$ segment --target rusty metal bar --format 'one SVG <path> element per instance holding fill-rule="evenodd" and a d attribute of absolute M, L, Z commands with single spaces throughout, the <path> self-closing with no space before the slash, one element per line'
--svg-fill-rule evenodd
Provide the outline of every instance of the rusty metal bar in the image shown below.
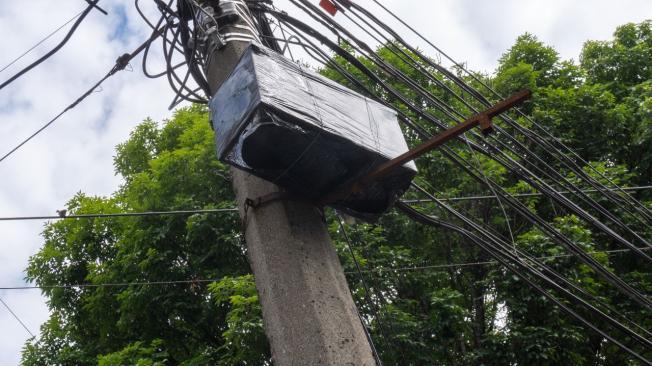
<path fill-rule="evenodd" d="M 418 146 L 397 157 L 382 164 L 343 190 L 339 190 L 329 195 L 322 200 L 322 204 L 327 204 L 347 196 L 352 193 L 358 192 L 373 181 L 383 177 L 396 168 L 419 157 L 471 129 L 479 125 L 485 135 L 493 131 L 491 119 L 530 98 L 532 94 L 530 90 L 525 89 L 494 105 L 480 113 L 473 116 L 461 123 L 435 136 Z"/>
<path fill-rule="evenodd" d="M 531 91 L 526 89 L 515 94 L 484 111 L 449 129 L 435 136 L 413 149 L 381 165 L 373 171 L 359 180 L 360 184 L 364 185 L 385 175 L 395 168 L 415 159 L 432 150 L 478 125 L 480 125 L 484 134 L 492 133 L 491 118 L 494 117 L 531 97 Z"/>

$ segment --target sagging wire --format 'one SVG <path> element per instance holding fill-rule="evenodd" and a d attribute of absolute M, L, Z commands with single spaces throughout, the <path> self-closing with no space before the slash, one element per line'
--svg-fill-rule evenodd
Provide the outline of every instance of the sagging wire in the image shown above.
<path fill-rule="evenodd" d="M 431 199 L 446 212 L 452 215 L 463 223 L 466 227 L 470 228 L 504 252 L 508 256 L 525 263 L 530 266 L 536 266 L 538 271 L 547 276 L 549 275 L 553 277 L 552 289 L 558 289 L 558 282 L 581 294 L 586 297 L 585 305 L 590 309 L 596 307 L 592 304 L 598 304 L 610 312 L 614 313 L 631 324 L 649 334 L 650 332 L 629 319 L 620 312 L 607 304 L 598 297 L 591 294 L 571 281 L 562 276 L 549 266 L 542 262 L 540 258 L 537 258 L 522 249 L 512 248 L 507 244 L 507 241 L 492 233 L 463 215 L 457 210 L 446 204 L 416 184 L 412 186 L 427 197 Z M 397 207 L 403 211 L 409 206 L 402 201 Z M 606 318 L 606 314 L 601 313 L 597 314 Z M 546 276 L 546 281 L 551 280 Z M 569 290 L 564 289 L 564 294 Z"/>
<path fill-rule="evenodd" d="M 349 20 L 381 45 L 386 45 L 387 49 L 400 60 L 414 69 L 461 102 L 473 113 L 479 113 L 478 109 L 470 104 L 463 98 L 452 90 L 449 86 L 442 82 L 411 56 L 402 49 L 394 44 L 397 40 L 392 40 L 385 36 L 373 25 L 357 13 L 351 10 L 343 13 Z M 541 169 L 536 163 L 531 166 L 549 178 L 554 182 L 561 182 L 565 188 L 576 194 L 580 199 L 588 204 L 610 220 L 616 223 L 643 242 L 646 242 L 638 234 L 632 231 L 617 218 L 605 209 L 594 200 L 585 195 L 583 191 L 579 191 L 567 178 L 563 176 L 542 159 L 527 148 L 516 139 L 511 136 L 498 126 L 496 136 L 507 136 L 510 140 L 507 145 L 501 144 L 503 146 L 507 146 L 511 151 L 517 153 L 508 145 L 511 143 L 518 146 L 525 151 L 520 155 L 524 157 L 532 157 L 537 162 L 549 170 L 548 171 Z M 463 118 L 463 114 L 446 105 L 457 117 Z M 364 23 L 364 27 L 349 15 L 350 12 Z M 624 208 L 636 219 L 641 222 L 639 217 L 634 215 L 627 207 Z M 440 104 L 442 101 L 430 92 L 430 97 L 437 99 Z M 378 39 L 371 31 L 377 33 L 383 40 Z M 502 207 L 502 202 L 498 200 L 499 203 Z M 498 137 L 491 137 L 496 140 Z"/>
<path fill-rule="evenodd" d="M 523 215 L 528 216 L 529 222 L 543 226 L 544 230 L 557 242 L 571 248 L 576 249 L 573 242 L 558 232 L 539 217 L 531 214 L 526 207 L 516 200 L 507 201 L 512 205 L 516 205 L 517 211 Z M 339 47 L 330 42 L 329 47 L 336 50 L 336 53 L 342 56 L 367 75 L 374 81 L 382 85 L 394 95 L 397 95 L 390 87 L 386 87 L 384 83 L 379 78 L 369 71 L 352 56 L 347 58 L 344 50 L 338 49 Z M 648 255 L 630 243 L 626 242 L 627 246 L 635 251 L 641 256 L 649 258 Z M 504 189 L 495 183 L 491 182 L 494 189 L 498 189 L 502 190 L 501 197 L 510 196 Z M 610 281 L 623 282 L 612 277 L 616 277 L 607 271 L 599 270 L 604 276 L 613 278 Z M 323 43 L 327 43 L 325 38 L 316 32 L 312 32 L 312 35 L 320 39 Z M 642 305 L 647 303 L 642 296 L 637 296 Z M 473 175 L 478 181 L 482 183 L 483 179 L 477 175 Z M 592 263 L 592 267 L 597 268 L 602 267 L 596 263 Z M 444 148 L 443 151 L 448 153 L 450 158 L 451 151 Z M 584 259 L 590 262 L 592 259 L 584 256 Z M 287 14 L 277 14 L 283 17 L 287 17 Z M 456 162 L 459 164 L 459 160 Z"/>
<path fill-rule="evenodd" d="M 89 0 L 88 5 L 82 13 L 77 18 L 66 35 L 64 37 L 56 46 L 41 57 L 19 71 L 0 85 L 0 90 L 8 85 L 43 62 L 59 51 L 69 40 L 76 31 L 79 26 L 89 13 L 96 7 L 99 0 Z"/>
<path fill-rule="evenodd" d="M 514 199 L 506 201 L 531 223 L 538 226 L 559 244 L 574 252 L 596 272 L 621 291 L 629 296 L 641 305 L 649 309 L 651 306 L 649 300 L 618 277 L 605 268 L 591 257 L 585 254 L 582 249 L 564 235 L 559 232 L 537 215 L 533 215 L 522 203 Z M 312 36 L 319 39 L 323 43 L 327 44 L 331 49 L 335 50 L 338 55 L 342 56 L 356 67 L 397 97 L 403 102 L 406 99 L 397 93 L 374 74 L 353 57 L 317 32 L 312 30 L 308 26 L 301 22 L 284 14 L 275 14 L 301 27 Z M 616 234 L 608 230 L 605 231 L 620 240 L 620 242 L 625 244 L 644 258 L 649 258 L 649 256 L 638 248 L 620 237 Z M 493 186 L 500 194 L 503 199 L 511 196 L 501 186 L 490 181 Z M 474 174 L 470 174 L 481 183 L 484 181 L 481 176 Z M 594 219 L 592 222 L 604 229 L 604 225 Z M 463 168 L 469 172 L 469 168 L 463 166 Z M 447 149 L 441 149 L 446 153 Z M 408 100 L 406 105 L 410 105 Z"/>
<path fill-rule="evenodd" d="M 154 74 L 149 72 L 147 64 L 151 47 L 147 48 L 142 61 L 143 73 L 150 78 L 166 77 L 169 85 L 175 94 L 168 108 L 172 109 L 184 101 L 203 104 L 207 103 L 210 92 L 205 75 L 197 65 L 203 65 L 203 56 L 198 48 L 198 38 L 196 29 L 201 29 L 202 25 L 197 19 L 195 12 L 204 9 L 200 7 L 196 8 L 192 2 L 178 1 L 178 10 L 174 11 L 171 7 L 174 0 L 170 0 L 166 3 L 161 0 L 155 0 L 157 7 L 161 15 L 155 24 L 148 19 L 140 7 L 139 0 L 135 0 L 134 4 L 141 18 L 152 28 L 163 27 L 163 34 L 161 46 L 165 63 L 165 70 Z M 183 57 L 183 61 L 174 62 L 175 55 Z M 191 79 L 198 86 L 188 86 Z M 179 73 L 180 68 L 185 68 L 184 73 Z"/>
<path fill-rule="evenodd" d="M 558 173 L 555 169 L 550 167 L 545 161 L 525 147 L 521 142 L 514 138 L 499 127 L 496 127 L 497 132 L 496 136 L 506 136 L 510 141 L 507 145 L 501 142 L 495 137 L 490 137 L 495 140 L 502 146 L 523 157 L 531 157 L 540 164 L 549 169 L 549 172 L 542 170 L 538 165 L 532 164 L 532 167 L 551 179 L 554 182 L 560 181 L 569 185 L 571 190 L 576 191 L 580 199 L 594 208 L 624 229 L 628 231 L 639 240 L 646 241 L 633 232 L 608 211 L 602 208 L 597 202 L 582 194 L 582 192 L 569 182 L 567 178 Z M 385 44 L 389 50 L 406 64 L 410 64 L 423 75 L 427 77 L 460 101 L 473 112 L 477 112 L 476 108 L 472 106 L 464 99 L 459 95 L 454 92 L 445 84 L 441 82 L 402 49 L 394 45 L 394 41 L 390 40 L 357 13 L 353 12 L 353 14 L 364 22 L 367 27 L 363 27 L 345 13 L 345 16 L 369 35 L 381 44 Z M 373 30 L 386 40 L 384 43 L 370 33 L 369 29 Z M 525 152 L 519 153 L 512 148 L 509 144 L 514 144 Z M 464 115 L 445 105 L 444 108 L 450 109 L 458 116 Z M 418 50 L 415 50 L 408 45 L 404 46 L 418 54 Z M 631 214 L 632 214 L 628 207 L 622 207 Z M 441 101 L 435 105 L 441 109 Z M 426 59 L 430 65 L 434 65 L 431 60 Z M 430 98 L 439 99 L 430 93 Z M 441 66 L 436 65 L 438 70 L 442 69 Z M 464 90 L 465 84 L 459 86 Z M 456 83 L 459 78 L 453 78 Z M 635 219 L 640 220 L 637 216 L 633 216 Z M 367 12 L 368 16 L 375 18 Z M 509 118 L 504 115 L 503 118 Z"/>
<path fill-rule="evenodd" d="M 83 9 L 60 26 L 51 32 L 31 47 L 15 58 L 3 67 L 0 69 L 0 73 L 10 67 L 40 45 L 62 29 L 69 24 L 83 13 Z"/>
<path fill-rule="evenodd" d="M 346 57 L 347 52 L 332 43 L 328 46 L 332 48 L 336 47 L 340 49 L 335 52 L 342 56 L 349 62 L 362 71 L 374 81 L 378 83 L 390 93 L 396 97 L 403 103 L 421 116 L 435 123 L 438 121 L 410 102 L 407 98 L 385 83 L 378 77 L 370 71 L 353 57 Z M 594 218 L 574 204 L 569 200 L 562 196 L 560 200 L 571 208 L 574 208 L 578 215 L 588 222 L 593 224 L 610 236 L 622 244 L 635 250 L 638 248 L 606 226 L 601 222 Z M 478 148 L 477 150 L 485 153 L 495 160 L 501 163 L 512 171 L 517 173 L 533 186 L 552 196 L 557 191 L 545 186 L 543 187 L 537 182 L 532 181 L 524 172 L 528 172 L 532 175 L 532 173 L 519 166 L 520 171 L 503 161 L 490 154 L 482 148 Z M 313 36 L 320 38 L 323 43 L 325 37 L 314 31 L 311 31 Z M 638 250 L 642 257 L 652 260 L 648 255 Z M 287 14 L 278 14 L 287 18 Z M 641 240 L 647 245 L 651 245 L 644 240 Z M 302 27 L 307 27 L 304 22 Z M 478 145 L 474 143 L 474 148 Z"/>
<path fill-rule="evenodd" d="M 338 214 L 337 217 L 339 227 L 341 232 L 345 239 L 349 253 L 354 263 L 360 280 L 363 286 L 365 294 L 365 298 L 378 324 L 384 339 L 387 343 L 388 337 L 382 320 L 379 314 L 379 310 L 375 303 L 371 298 L 371 294 L 369 286 L 367 284 L 354 251 L 351 239 L 344 225 L 342 217 Z M 372 348 L 376 361 L 379 366 L 382 366 L 382 362 L 376 348 L 371 336 L 363 323 L 363 327 L 365 328 L 365 332 Z"/>

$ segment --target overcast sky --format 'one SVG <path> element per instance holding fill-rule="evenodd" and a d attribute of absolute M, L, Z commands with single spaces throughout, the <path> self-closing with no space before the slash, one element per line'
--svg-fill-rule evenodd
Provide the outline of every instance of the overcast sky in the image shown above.
<path fill-rule="evenodd" d="M 148 116 L 159 121 L 171 115 L 167 107 L 173 97 L 165 80 L 150 80 L 142 76 L 139 59 L 133 62 L 133 72 L 124 71 L 107 81 L 103 87 L 8 159 L 0 163 L 0 217 L 15 216 L 51 215 L 78 191 L 94 195 L 109 195 L 116 190 L 122 179 L 114 175 L 112 161 L 115 145 L 126 139 L 134 126 Z M 518 35 L 528 31 L 556 49 L 564 59 L 578 59 L 583 42 L 589 39 L 609 40 L 616 26 L 629 22 L 639 22 L 652 16 L 652 0 L 541 0 L 537 1 L 497 0 L 381 0 L 385 4 L 451 56 L 474 70 L 492 72 L 500 55 L 508 49 Z M 67 45 L 55 56 L 0 92 L 0 156 L 59 112 L 102 76 L 113 64 L 117 56 L 134 48 L 147 37 L 147 29 L 136 13 L 132 1 L 104 0 L 99 3 L 110 12 L 108 17 L 96 11 L 90 14 Z M 80 0 L 49 1 L 45 0 L 5 1 L 0 1 L 0 69 L 85 7 L 85 2 Z M 0 287 L 24 285 L 24 271 L 29 256 L 37 252 L 42 243 L 40 235 L 44 222 L 0 221 Z M 48 314 L 45 301 L 37 290 L 0 291 L 0 296 L 36 335 Z M 22 346 L 29 335 L 4 307 L 0 305 L 0 365 L 18 365 Z M 37 58 L 58 42 L 65 32 L 61 32 L 11 67 L 0 73 L 0 81 L 4 81 L 23 66 Z M 357 0 L 392 25 L 410 40 L 428 52 L 432 52 L 425 44 L 399 26 L 369 0 Z M 285 0 L 277 0 L 277 7 L 292 12 Z M 147 7 L 152 1 L 140 0 Z"/>

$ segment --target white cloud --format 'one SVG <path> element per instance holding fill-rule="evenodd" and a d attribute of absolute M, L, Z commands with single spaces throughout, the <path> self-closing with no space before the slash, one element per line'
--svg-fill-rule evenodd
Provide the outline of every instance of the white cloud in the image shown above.
<path fill-rule="evenodd" d="M 148 116 L 158 120 L 170 116 L 167 107 L 173 97 L 166 80 L 147 80 L 140 71 L 140 58 L 133 62 L 134 72 L 121 72 L 104 83 L 103 91 L 94 94 L 0 165 L 0 216 L 52 214 L 79 190 L 91 194 L 108 195 L 117 188 L 121 180 L 114 175 L 112 161 L 114 146 L 124 140 L 135 125 Z M 652 14 L 652 3 L 646 0 L 612 1 L 571 1 L 555 0 L 523 1 L 385 0 L 384 3 L 453 57 L 475 70 L 493 71 L 497 60 L 519 34 L 528 31 L 559 50 L 563 58 L 577 58 L 583 42 L 588 39 L 608 39 L 616 26 L 630 21 L 639 22 L 646 15 Z M 58 54 L 0 92 L 0 150 L 2 154 L 58 113 L 104 74 L 119 55 L 134 48 L 149 35 L 148 27 L 139 19 L 131 1 L 105 0 L 99 3 L 111 13 L 106 16 L 94 10 L 80 26 L 79 30 Z M 84 7 L 84 2 L 35 0 L 27 2 L 0 2 L 0 32 L 5 35 L 0 42 L 0 68 Z M 28 257 L 38 251 L 43 222 L 0 222 L 0 285 L 21 285 Z M 35 332 L 48 315 L 44 300 L 37 291 L 16 292 L 0 291 L 0 295 Z M 27 334 L 6 310 L 0 309 L 0 365 L 17 364 Z M 11 68 L 0 74 L 1 81 L 41 55 L 62 37 L 60 33 Z M 367 0 L 368 8 L 397 29 L 409 40 L 429 52 L 433 51 Z M 289 10 L 287 0 L 278 0 L 277 7 Z M 143 5 L 153 14 L 151 1 L 142 0 Z"/>

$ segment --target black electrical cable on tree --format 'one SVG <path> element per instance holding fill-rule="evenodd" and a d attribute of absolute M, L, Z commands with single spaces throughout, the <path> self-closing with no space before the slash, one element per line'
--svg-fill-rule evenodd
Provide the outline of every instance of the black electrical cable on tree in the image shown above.
<path fill-rule="evenodd" d="M 622 201 L 622 197 L 617 195 L 585 172 L 575 161 L 557 149 L 545 138 L 519 124 L 507 116 L 500 117 L 529 138 L 535 138 L 538 143 L 557 150 L 559 154 L 554 157 L 560 159 L 583 180 L 589 183 L 593 188 L 601 191 L 613 201 Z M 596 174 L 607 181 L 626 197 L 626 203 L 632 207 L 650 222 L 652 222 L 652 211 L 633 198 L 616 184 L 612 180 L 583 159 L 570 148 L 531 118 L 517 108 L 517 112 L 545 134 L 548 138 L 558 143 L 565 151 L 569 153 L 584 165 L 588 167 Z M 487 107 L 492 103 L 480 93 L 455 75 L 423 55 L 419 50 L 412 47 L 395 32 L 368 12 L 371 17 L 397 40 L 424 61 L 448 77 Z M 458 69 L 463 71 L 495 96 L 501 99 L 504 98 L 487 84 L 454 60 L 408 24 L 376 0 L 373 1 L 384 10 L 454 64 Z M 344 1 L 349 6 L 355 7 L 361 11 L 365 11 L 352 2 Z"/>
<path fill-rule="evenodd" d="M 597 303 L 604 305 L 601 300 L 583 290 L 534 257 L 516 248 L 513 248 L 499 238 L 484 229 L 476 223 L 470 220 L 451 207 L 438 200 L 422 188 L 414 185 L 416 189 L 430 198 L 437 202 L 440 207 L 460 220 L 466 225 L 476 231 L 477 235 L 481 235 L 486 243 L 491 245 L 502 255 L 519 266 L 526 269 L 539 278 L 545 281 L 552 289 L 560 292 L 571 301 L 584 307 L 596 315 L 607 321 L 618 329 L 624 332 L 629 336 L 646 347 L 652 347 L 652 342 L 641 336 L 625 326 L 605 313 L 596 308 L 593 304 Z M 568 289 L 562 286 L 544 273 L 547 273 L 551 275 L 563 284 L 589 297 L 588 301 L 581 298 L 574 294 Z M 408 207 L 401 202 L 398 207 L 404 210 L 408 208 L 416 212 L 416 210 Z M 623 315 L 617 312 L 620 317 L 633 324 L 633 322 Z M 541 268 L 537 269 L 533 267 L 532 263 Z M 634 323 L 637 328 L 641 327 Z"/>
<path fill-rule="evenodd" d="M 442 227 L 455 232 L 463 236 L 489 253 L 506 268 L 508 269 L 531 287 L 546 298 L 551 301 L 564 312 L 588 327 L 601 336 L 614 344 L 640 361 L 647 365 L 652 365 L 652 362 L 614 338 L 596 326 L 584 317 L 550 294 L 540 286 L 535 283 L 516 267 L 512 266 L 508 260 L 495 251 L 485 242 L 474 234 L 456 225 L 443 221 L 439 219 L 424 215 L 406 205 L 398 204 L 399 209 L 414 220 L 423 224 L 436 227 Z M 516 260 L 514 264 L 526 269 L 527 268 Z"/>
<path fill-rule="evenodd" d="M 359 263 L 353 250 L 352 242 L 344 225 L 342 218 L 338 216 L 337 218 L 340 229 L 347 243 L 347 248 L 356 267 L 356 270 L 365 292 L 365 299 L 375 318 L 378 324 L 384 339 L 387 343 L 388 337 L 377 307 L 371 298 L 371 294 L 370 289 L 366 282 Z M 370 334 L 367 334 L 368 338 L 378 364 L 382 366 L 382 362 L 376 350 L 374 343 Z M 367 332 L 365 326 L 365 331 Z"/>
<path fill-rule="evenodd" d="M 88 1 L 89 4 L 85 10 L 81 14 L 72 26 L 62 41 L 58 44 L 54 48 L 38 59 L 15 74 L 7 80 L 0 85 L 0 90 L 14 81 L 53 55 L 61 49 L 68 41 L 75 32 L 80 24 L 84 19 L 95 7 L 99 0 Z"/>

